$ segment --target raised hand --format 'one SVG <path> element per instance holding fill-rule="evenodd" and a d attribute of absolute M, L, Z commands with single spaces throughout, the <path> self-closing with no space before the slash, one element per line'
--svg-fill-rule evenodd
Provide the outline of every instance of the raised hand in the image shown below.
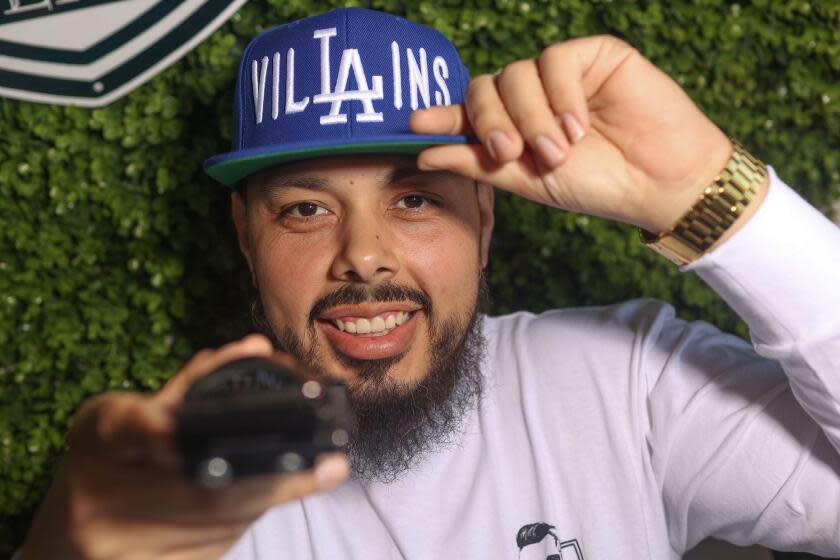
<path fill-rule="evenodd" d="M 19 560 L 84 558 L 89 559 L 200 559 L 220 557 L 264 511 L 273 506 L 337 486 L 348 474 L 350 468 L 342 455 L 321 456 L 314 469 L 294 474 L 258 477 L 235 482 L 224 488 L 210 489 L 199 486 L 182 475 L 173 445 L 175 413 L 189 385 L 195 380 L 227 362 L 246 357 L 269 357 L 274 353 L 270 342 L 263 336 L 251 336 L 218 349 L 199 352 L 159 393 L 149 396 L 128 393 L 99 395 L 86 402 L 76 416 L 69 438 L 70 447 L 22 548 Z"/>
<path fill-rule="evenodd" d="M 538 59 L 512 62 L 497 75 L 481 75 L 471 80 L 465 105 L 440 106 L 413 113 L 411 121 L 413 132 L 430 134 L 475 133 L 482 145 L 447 145 L 428 148 L 418 158 L 420 168 L 444 169 L 485 182 L 541 203 L 633 224 L 654 232 L 666 230 L 686 212 L 726 164 L 732 150 L 730 141 L 695 105 L 680 87 L 628 44 L 609 35 L 573 39 L 547 47 Z"/>

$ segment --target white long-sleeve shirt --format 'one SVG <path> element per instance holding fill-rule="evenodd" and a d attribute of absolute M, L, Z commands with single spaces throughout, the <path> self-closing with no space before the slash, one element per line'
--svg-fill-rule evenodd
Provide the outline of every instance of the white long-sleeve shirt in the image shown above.
<path fill-rule="evenodd" d="M 758 213 L 730 240 L 689 266 L 726 299 L 750 327 L 753 346 L 702 322 L 688 323 L 676 318 L 672 307 L 650 299 L 611 306 L 516 314 L 482 320 L 488 351 L 483 370 L 485 390 L 482 400 L 465 418 L 462 433 L 452 446 L 426 458 L 394 484 L 349 482 L 334 491 L 273 508 L 260 518 L 224 558 L 228 559 L 513 559 L 557 557 L 563 560 L 674 559 L 710 535 L 739 544 L 758 543 L 774 548 L 840 555 L 840 230 L 780 181 L 771 170 L 770 190 Z"/>

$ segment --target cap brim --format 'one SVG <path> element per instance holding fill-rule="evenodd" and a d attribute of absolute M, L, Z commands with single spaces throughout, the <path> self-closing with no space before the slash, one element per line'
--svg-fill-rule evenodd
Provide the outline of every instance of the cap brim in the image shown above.
<path fill-rule="evenodd" d="M 237 183 L 248 176 L 266 168 L 302 160 L 335 155 L 364 154 L 402 154 L 413 155 L 432 145 L 455 144 L 474 144 L 479 142 L 475 137 L 459 135 L 428 135 L 406 134 L 376 137 L 366 140 L 356 138 L 330 143 L 319 142 L 294 144 L 285 144 L 281 146 L 269 146 L 220 154 L 207 159 L 204 163 L 204 170 L 212 178 L 231 188 L 236 188 Z"/>

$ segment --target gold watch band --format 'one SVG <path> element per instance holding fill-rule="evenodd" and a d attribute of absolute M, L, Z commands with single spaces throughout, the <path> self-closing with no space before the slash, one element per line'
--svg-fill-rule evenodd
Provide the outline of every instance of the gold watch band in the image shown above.
<path fill-rule="evenodd" d="M 690 263 L 705 253 L 727 230 L 742 214 L 746 208 L 755 197 L 766 179 L 766 170 L 764 164 L 745 150 L 741 145 L 733 141 L 733 152 L 727 164 L 712 184 L 703 191 L 698 202 L 672 227 L 659 235 L 640 229 L 642 240 L 652 249 L 680 266 Z"/>

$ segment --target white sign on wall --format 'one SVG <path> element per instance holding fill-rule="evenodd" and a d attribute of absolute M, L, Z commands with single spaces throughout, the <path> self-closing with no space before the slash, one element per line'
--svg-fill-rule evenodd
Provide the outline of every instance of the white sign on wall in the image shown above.
<path fill-rule="evenodd" d="M 246 0 L 0 0 L 0 95 L 37 102 L 95 107 L 105 105 L 136 88 L 187 53 L 229 18 Z"/>

